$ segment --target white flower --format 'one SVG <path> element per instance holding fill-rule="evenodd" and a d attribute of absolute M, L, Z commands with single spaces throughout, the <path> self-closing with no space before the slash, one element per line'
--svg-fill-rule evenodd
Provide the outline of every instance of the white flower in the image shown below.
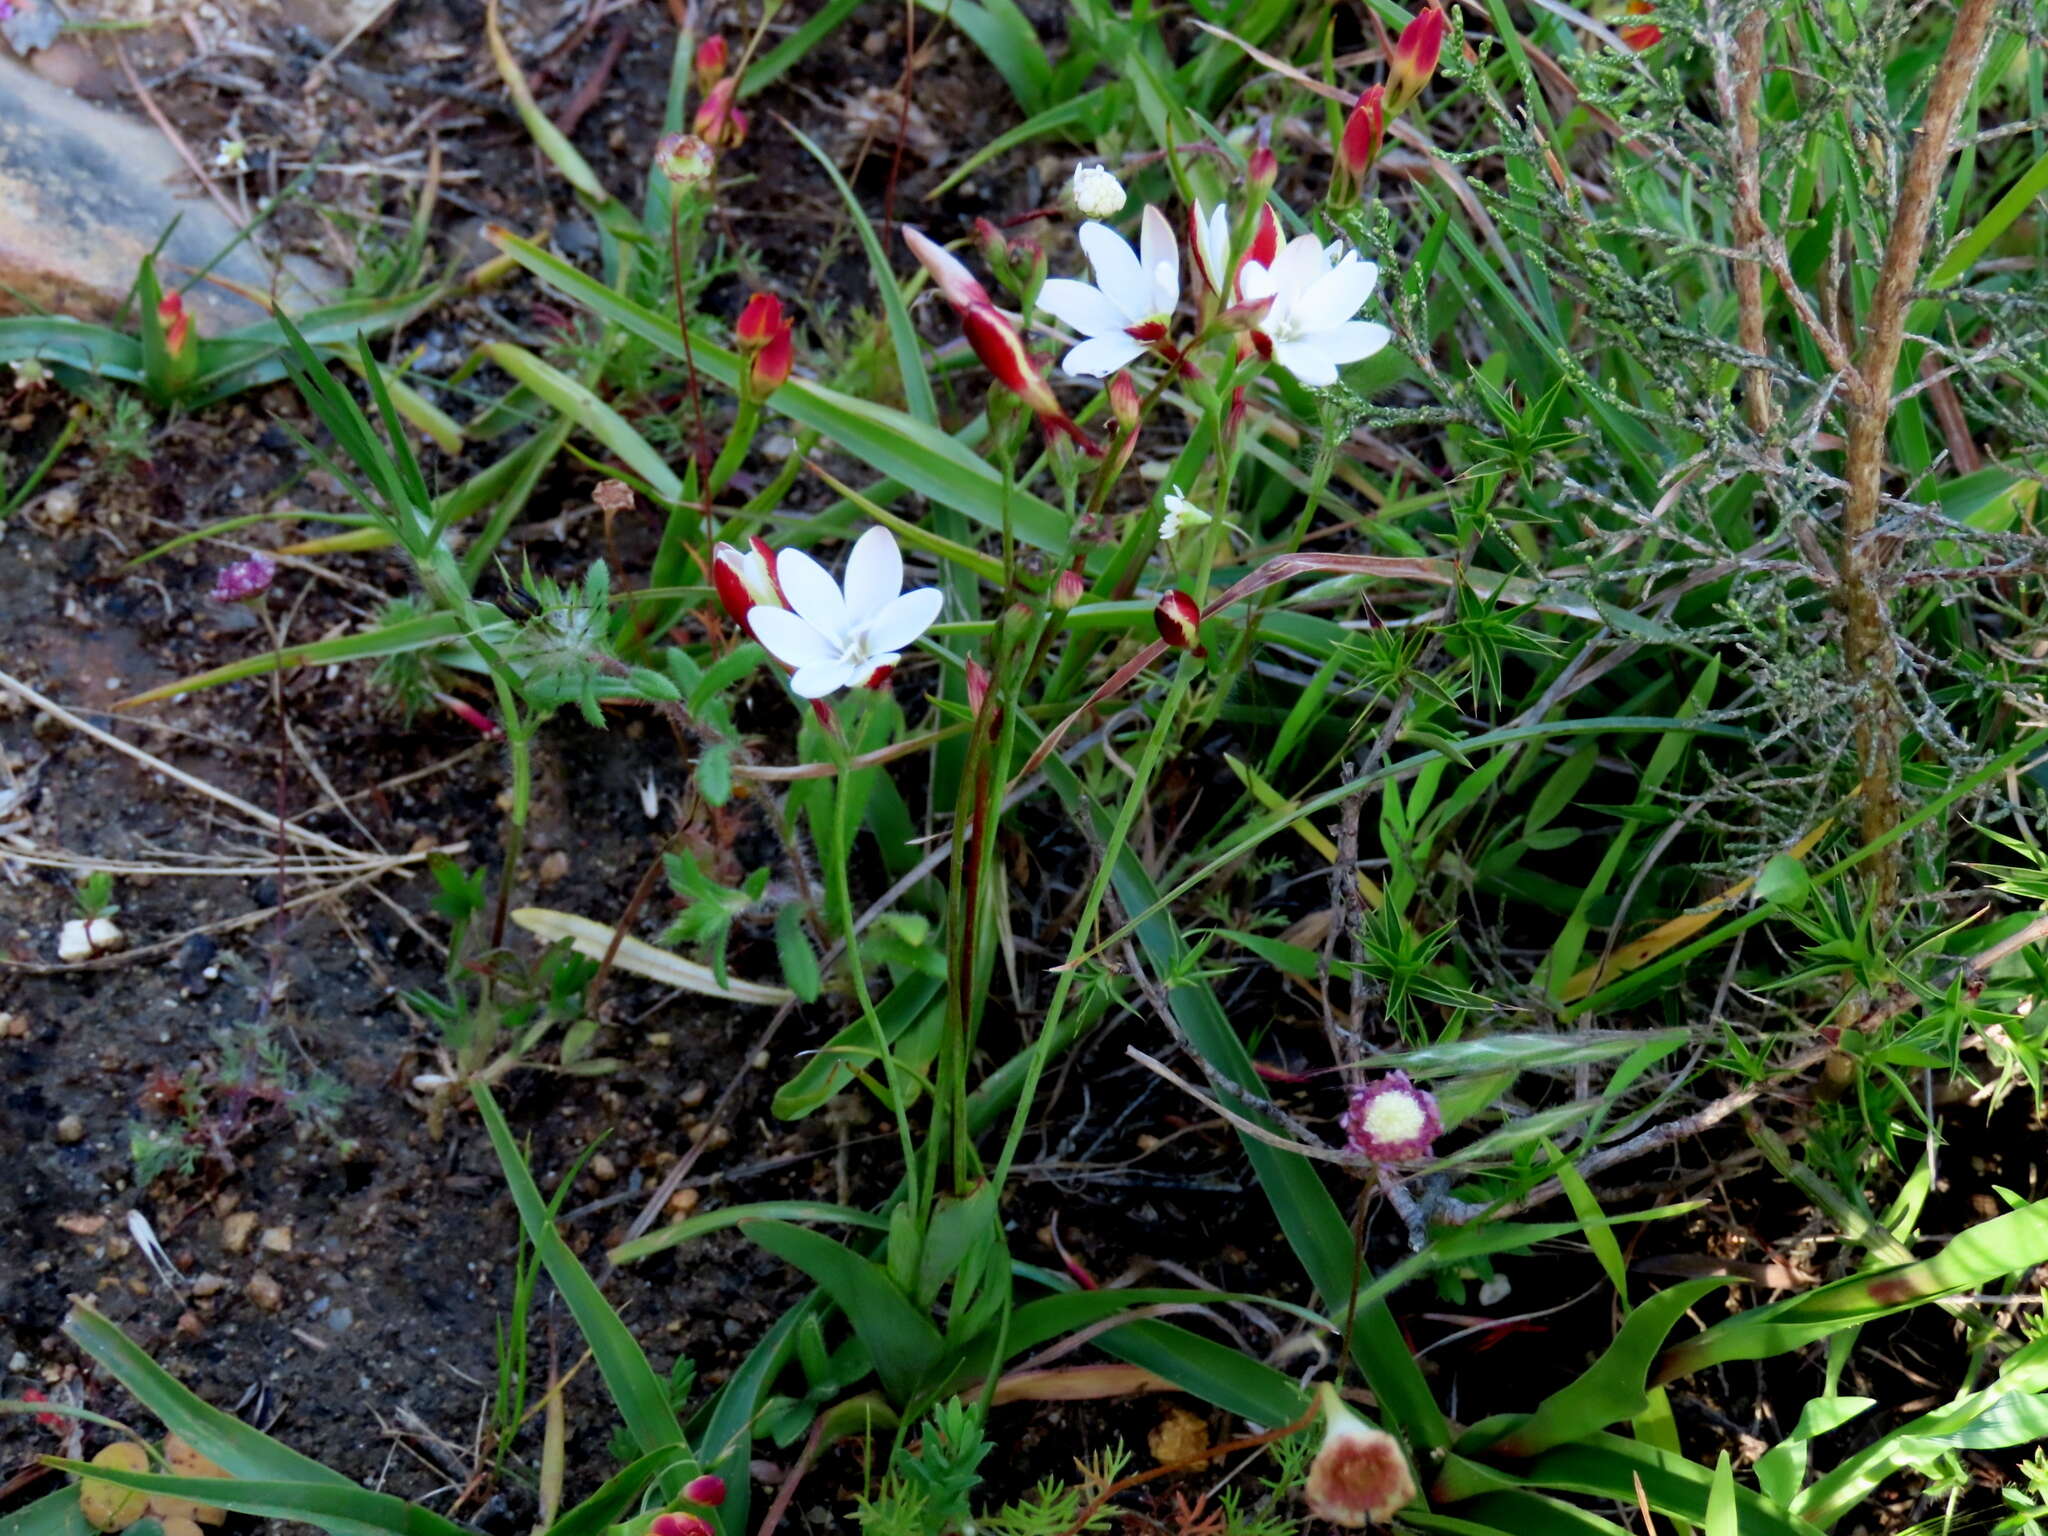
<path fill-rule="evenodd" d="M 1336 384 L 1339 365 L 1359 361 L 1386 346 L 1391 334 L 1385 326 L 1353 318 L 1374 290 L 1379 272 L 1376 265 L 1337 245 L 1326 248 L 1312 235 L 1301 235 L 1283 247 L 1270 266 L 1248 262 L 1240 278 L 1241 296 L 1247 303 L 1271 298 L 1271 306 L 1253 334 L 1260 351 L 1310 387 Z"/>
<path fill-rule="evenodd" d="M 245 164 L 248 147 L 243 139 L 222 140 L 218 145 L 213 162 L 217 169 L 239 171 Z"/>
<path fill-rule="evenodd" d="M 1175 485 L 1162 501 L 1167 511 L 1158 531 L 1161 541 L 1170 541 L 1183 531 L 1199 529 L 1212 521 L 1211 515 L 1202 510 L 1183 495 L 1179 486 Z"/>
<path fill-rule="evenodd" d="M 933 624 L 943 604 L 943 593 L 932 587 L 902 593 L 902 561 L 894 536 L 887 528 L 875 527 L 857 541 L 847 563 L 843 586 L 802 550 L 783 550 L 776 557 L 775 574 L 789 609 L 756 606 L 748 616 L 757 639 L 780 661 L 793 669 L 791 688 L 798 696 L 813 700 L 850 686 L 879 686 L 898 661 L 901 651 Z"/>
<path fill-rule="evenodd" d="M 1071 180 L 1071 194 L 1076 210 L 1087 218 L 1099 219 L 1113 216 L 1122 210 L 1126 201 L 1126 192 L 1116 176 L 1099 163 L 1091 164 L 1077 164 Z"/>
<path fill-rule="evenodd" d="M 1192 206 L 1191 239 L 1198 270 L 1211 292 L 1222 292 L 1231 255 L 1231 232 L 1229 211 L 1226 204 L 1220 203 L 1212 210 L 1205 210 L 1198 200 Z"/>
<path fill-rule="evenodd" d="M 1152 343 L 1162 340 L 1180 297 L 1179 255 L 1170 224 L 1156 207 L 1145 208 L 1138 252 L 1107 225 L 1092 221 L 1080 227 L 1079 240 L 1090 261 L 1096 284 L 1061 278 L 1049 279 L 1040 290 L 1039 306 L 1087 338 L 1069 351 L 1061 364 L 1069 374 L 1098 378 L 1111 374 L 1142 355 Z"/>

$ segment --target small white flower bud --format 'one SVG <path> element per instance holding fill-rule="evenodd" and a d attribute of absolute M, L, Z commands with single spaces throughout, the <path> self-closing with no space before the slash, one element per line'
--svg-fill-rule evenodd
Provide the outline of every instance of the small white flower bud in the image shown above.
<path fill-rule="evenodd" d="M 1077 166 L 1072 176 L 1071 193 L 1075 208 L 1083 216 L 1096 219 L 1108 218 L 1120 212 L 1125 205 L 1126 193 L 1116 176 L 1100 163 Z"/>

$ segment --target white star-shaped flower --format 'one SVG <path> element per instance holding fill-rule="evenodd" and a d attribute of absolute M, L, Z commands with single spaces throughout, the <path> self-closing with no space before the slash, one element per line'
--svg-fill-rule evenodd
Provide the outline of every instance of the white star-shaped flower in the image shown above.
<path fill-rule="evenodd" d="M 1097 281 L 1093 284 L 1062 278 L 1049 279 L 1041 288 L 1039 305 L 1085 338 L 1067 353 L 1061 364 L 1069 374 L 1097 378 L 1108 376 L 1142 355 L 1154 343 L 1164 339 L 1180 296 L 1179 253 L 1169 222 L 1156 207 L 1146 207 L 1141 224 L 1140 247 L 1136 251 L 1116 232 L 1100 222 L 1085 223 L 1077 234 Z"/>
<path fill-rule="evenodd" d="M 1287 243 L 1269 267 L 1256 262 L 1247 263 L 1240 278 L 1241 298 L 1252 303 L 1271 298 L 1271 306 L 1253 334 L 1260 351 L 1308 386 L 1328 386 L 1337 383 L 1339 365 L 1356 362 L 1381 350 L 1392 337 L 1386 326 L 1353 318 L 1377 285 L 1378 266 L 1337 245 L 1326 248 L 1313 236 L 1304 234 Z"/>
<path fill-rule="evenodd" d="M 1211 516 L 1197 506 L 1183 494 L 1179 486 L 1175 485 L 1163 499 L 1165 511 L 1159 530 L 1159 538 L 1163 541 L 1172 541 L 1180 532 L 1198 529 L 1212 522 Z"/>
<path fill-rule="evenodd" d="M 798 696 L 813 700 L 850 686 L 878 687 L 901 658 L 900 653 L 933 624 L 943 606 L 943 594 L 934 587 L 902 592 L 903 568 L 896 540 L 888 529 L 876 526 L 857 541 L 847 563 L 843 586 L 810 556 L 799 550 L 781 550 L 775 560 L 775 576 L 788 609 L 757 606 L 747 615 L 757 640 L 792 671 L 791 688 Z"/>

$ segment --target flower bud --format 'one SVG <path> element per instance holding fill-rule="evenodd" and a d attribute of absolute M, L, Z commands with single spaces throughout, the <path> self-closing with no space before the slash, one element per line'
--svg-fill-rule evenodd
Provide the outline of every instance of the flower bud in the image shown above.
<path fill-rule="evenodd" d="M 992 306 L 990 294 L 957 258 L 915 228 L 906 226 L 902 230 L 903 239 L 928 274 L 939 291 L 957 310 L 964 311 L 976 305 Z"/>
<path fill-rule="evenodd" d="M 793 324 L 784 319 L 779 297 L 759 292 L 748 299 L 735 326 L 735 341 L 748 367 L 743 386 L 749 399 L 762 399 L 786 382 L 793 368 Z"/>
<path fill-rule="evenodd" d="M 695 134 L 669 134 L 660 139 L 655 152 L 655 163 L 672 185 L 696 188 L 709 182 L 715 171 L 716 157 L 714 147 Z"/>
<path fill-rule="evenodd" d="M 966 660 L 966 677 L 967 703 L 972 712 L 979 714 L 986 700 L 992 681 L 992 674 L 977 660 L 971 657 Z"/>
<path fill-rule="evenodd" d="M 1432 1155 L 1434 1139 L 1443 1131 L 1439 1110 L 1433 1095 L 1416 1087 L 1404 1072 L 1396 1070 L 1374 1083 L 1354 1089 L 1342 1120 L 1350 1149 L 1380 1163 L 1425 1161 Z"/>
<path fill-rule="evenodd" d="M 737 78 L 727 77 L 717 82 L 706 95 L 693 120 L 694 132 L 715 149 L 737 148 L 747 137 L 748 117 L 736 104 Z"/>
<path fill-rule="evenodd" d="M 753 632 L 748 616 L 753 607 L 761 605 L 778 608 L 785 607 L 776 578 L 774 552 L 760 537 L 755 537 L 745 552 L 722 542 L 714 548 L 712 576 L 714 590 L 727 614 L 751 637 Z"/>
<path fill-rule="evenodd" d="M 265 555 L 258 554 L 223 567 L 217 574 L 210 596 L 216 602 L 246 602 L 262 597 L 271 585 L 277 571 L 276 562 Z"/>
<path fill-rule="evenodd" d="M 1069 191 L 1071 203 L 1078 214 L 1087 219 L 1107 219 L 1120 212 L 1127 201 L 1125 190 L 1115 175 L 1100 163 L 1077 165 L 1073 173 Z"/>
<path fill-rule="evenodd" d="M 657 1516 L 649 1528 L 649 1536 L 717 1536 L 714 1528 L 700 1516 L 688 1513 L 670 1512 Z"/>
<path fill-rule="evenodd" d="M 1414 1500 L 1417 1492 L 1405 1453 L 1394 1437 L 1374 1426 L 1346 1406 L 1333 1385 L 1325 1381 L 1317 1392 L 1325 1417 L 1325 1436 L 1311 1465 L 1302 1495 L 1313 1516 L 1352 1529 L 1387 1520 Z"/>
<path fill-rule="evenodd" d="M 1278 170 L 1277 158 L 1269 146 L 1261 144 L 1250 155 L 1247 162 L 1246 177 L 1247 186 L 1253 198 L 1262 199 L 1270 192 L 1277 180 Z"/>
<path fill-rule="evenodd" d="M 443 707 L 488 739 L 494 739 L 501 734 L 498 726 L 490 717 L 469 703 L 451 694 L 437 691 L 434 696 Z"/>
<path fill-rule="evenodd" d="M 1198 658 L 1206 657 L 1207 652 L 1200 642 L 1200 609 L 1192 597 L 1183 591 L 1170 590 L 1160 598 L 1154 609 L 1155 624 L 1163 641 L 1171 648 L 1189 651 Z"/>
<path fill-rule="evenodd" d="M 1643 52 L 1661 42 L 1663 35 L 1661 27 L 1651 23 L 1623 27 L 1619 34 L 1624 43 L 1635 52 Z M 1627 11 L 1629 15 L 1646 17 L 1654 14 L 1654 6 L 1647 0 L 1628 0 Z"/>
<path fill-rule="evenodd" d="M 1234 451 L 1235 446 L 1241 436 L 1247 413 L 1248 402 L 1245 388 L 1240 384 L 1233 389 L 1231 402 L 1225 421 L 1223 447 L 1228 451 Z"/>
<path fill-rule="evenodd" d="M 1385 113 L 1385 86 L 1375 84 L 1362 92 L 1346 121 L 1338 145 L 1337 161 L 1340 173 L 1354 183 L 1365 175 L 1379 155 L 1384 139 Z"/>
<path fill-rule="evenodd" d="M 1430 81 L 1437 69 L 1448 28 L 1448 16 L 1434 0 L 1430 0 L 1403 30 L 1392 51 L 1387 86 L 1386 117 L 1398 117 Z"/>
<path fill-rule="evenodd" d="M 1120 429 L 1127 433 L 1135 431 L 1139 424 L 1142 408 L 1142 399 L 1135 383 L 1128 371 L 1119 371 L 1111 379 L 1107 389 L 1109 407 Z"/>
<path fill-rule="evenodd" d="M 725 75 L 728 62 L 729 50 L 726 38 L 721 34 L 715 34 L 704 39 L 696 49 L 693 63 L 696 88 L 701 95 L 708 95 Z"/>
<path fill-rule="evenodd" d="M 726 1486 L 723 1478 L 714 1474 L 704 1474 L 688 1482 L 683 1491 L 683 1497 L 686 1501 L 709 1507 L 717 1507 L 723 1504 L 726 1494 Z"/>
<path fill-rule="evenodd" d="M 157 318 L 163 334 L 166 351 L 175 359 L 183 355 L 194 342 L 190 317 L 185 307 L 180 293 L 174 291 L 164 295 L 157 307 Z"/>
<path fill-rule="evenodd" d="M 1061 571 L 1055 580 L 1050 595 L 1051 606 L 1056 613 L 1067 613 L 1079 604 L 1085 594 L 1086 580 L 1082 570 L 1070 568 Z"/>
<path fill-rule="evenodd" d="M 973 226 L 975 245 L 984 264 L 999 275 L 1004 272 L 1010 260 L 1010 243 L 1008 238 L 994 222 L 985 217 L 976 217 Z"/>

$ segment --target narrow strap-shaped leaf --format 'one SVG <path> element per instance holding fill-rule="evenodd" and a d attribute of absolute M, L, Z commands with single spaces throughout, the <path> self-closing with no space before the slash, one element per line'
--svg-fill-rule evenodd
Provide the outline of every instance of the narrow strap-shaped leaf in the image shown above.
<path fill-rule="evenodd" d="M 501 1164 L 527 1234 L 589 1344 L 607 1386 L 641 1452 L 650 1453 L 687 1443 L 663 1382 L 654 1371 L 640 1345 L 563 1240 L 548 1216 L 546 1204 L 489 1089 L 477 1084 L 471 1092 Z"/>
<path fill-rule="evenodd" d="M 93 1308 L 79 1306 L 64 1323 L 64 1333 L 119 1382 L 171 1432 L 178 1435 L 236 1479 L 270 1480 L 297 1483 L 325 1483 L 354 1488 L 348 1478 L 297 1452 L 232 1415 L 206 1403 L 161 1368 L 115 1324 Z M 225 1503 L 208 1497 L 207 1503 Z"/>
<path fill-rule="evenodd" d="M 337 1536 L 472 1536 L 470 1530 L 428 1509 L 395 1496 L 364 1488 L 346 1480 L 305 1482 L 182 1477 L 130 1472 L 86 1462 L 46 1457 L 45 1465 L 139 1491 L 165 1494 L 252 1515 L 313 1525 Z"/>
<path fill-rule="evenodd" d="M 746 1236 L 811 1277 L 843 1312 L 851 1326 L 869 1348 L 878 1374 L 893 1400 L 903 1404 L 932 1382 L 944 1353 L 944 1343 L 932 1322 L 911 1303 L 882 1267 L 823 1234 L 781 1222 L 750 1222 L 742 1229 Z"/>

